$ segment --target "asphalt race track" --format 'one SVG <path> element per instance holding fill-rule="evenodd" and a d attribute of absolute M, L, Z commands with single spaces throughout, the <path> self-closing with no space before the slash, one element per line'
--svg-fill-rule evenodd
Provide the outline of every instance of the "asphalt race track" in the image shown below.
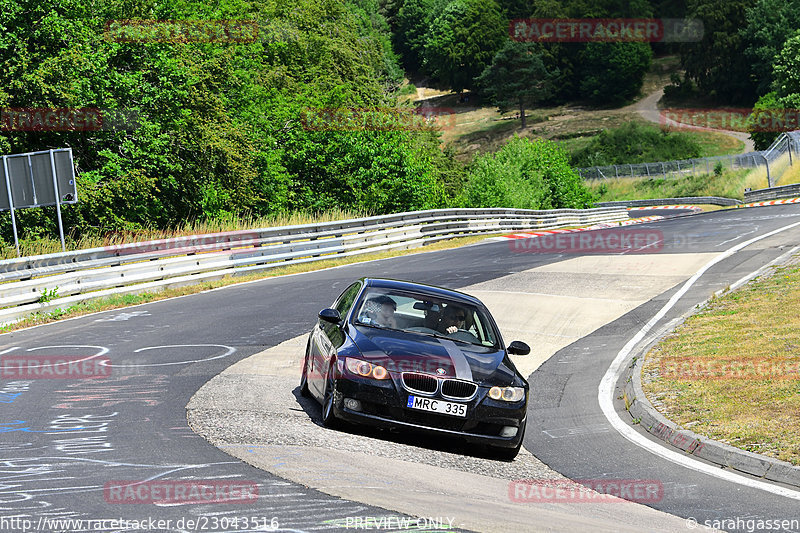
<path fill-rule="evenodd" d="M 252 467 L 215 447 L 189 429 L 185 406 L 200 388 L 231 365 L 309 331 L 320 308 L 328 306 L 352 279 L 365 275 L 390 277 L 459 288 L 576 258 L 574 254 L 514 253 L 506 240 L 457 249 L 415 255 L 248 283 L 195 295 L 83 317 L 1 336 L 2 358 L 66 357 L 110 362 L 110 374 L 100 379 L 46 379 L 31 369 L 26 377 L 0 379 L 0 433 L 0 531 L 124 531 L 119 519 L 140 521 L 142 531 L 354 530 L 354 517 L 393 517 L 397 524 L 409 515 L 333 496 Z M 800 502 L 726 481 L 666 461 L 628 442 L 611 427 L 598 406 L 598 384 L 618 352 L 679 287 L 675 286 L 558 351 L 529 377 L 532 391 L 525 448 L 551 468 L 573 479 L 623 479 L 656 480 L 664 485 L 664 498 L 647 505 L 661 511 L 702 522 L 722 518 L 800 519 Z M 663 243 L 652 254 L 716 254 L 750 238 L 800 221 L 800 207 L 790 205 L 714 212 L 663 220 L 640 227 L 663 232 Z M 677 316 L 800 243 L 800 228 L 794 228 L 755 243 L 711 268 L 680 300 L 664 320 Z M 217 502 L 198 494 L 192 502 L 164 499 L 165 486 L 176 492 L 181 482 L 217 486 Z M 532 524 L 532 530 L 560 529 L 554 524 Z M 48 520 L 84 519 L 95 523 L 55 523 Z"/>
<path fill-rule="evenodd" d="M 663 500 L 648 504 L 655 508 L 705 524 L 727 524 L 728 531 L 748 531 L 757 520 L 770 521 L 800 518 L 800 501 L 776 496 L 763 491 L 729 483 L 659 459 L 647 451 L 632 445 L 611 427 L 598 406 L 598 386 L 612 360 L 623 347 L 678 289 L 674 288 L 557 353 L 528 378 L 532 389 L 540 391 L 530 406 L 531 421 L 540 431 L 527 431 L 525 446 L 548 465 L 572 479 L 595 479 L 605 477 L 621 479 L 656 480 L 663 485 Z M 711 268 L 679 301 L 660 323 L 664 324 L 683 314 L 718 290 L 723 289 L 800 242 L 797 230 L 790 230 L 755 244 Z M 703 225 L 690 230 L 694 247 L 705 250 L 723 249 L 795 220 L 792 210 L 770 211 L 759 209 L 702 215 Z M 679 235 L 689 222 L 697 222 L 697 217 L 675 219 L 651 225 L 661 229 L 665 235 Z M 619 397 L 614 403 L 623 420 L 630 420 Z M 728 231 L 738 225 L 742 238 L 734 241 Z M 637 426 L 632 425 L 658 447 L 662 443 Z M 783 531 L 799 531 L 795 529 L 774 528 Z M 668 253 L 669 238 L 663 252 Z"/>

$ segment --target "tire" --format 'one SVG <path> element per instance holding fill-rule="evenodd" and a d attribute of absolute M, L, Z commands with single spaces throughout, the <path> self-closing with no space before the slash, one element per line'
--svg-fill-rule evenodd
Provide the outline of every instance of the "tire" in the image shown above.
<path fill-rule="evenodd" d="M 323 397 L 322 410 L 322 422 L 325 427 L 332 429 L 338 427 L 340 422 L 336 417 L 334 410 L 334 404 L 336 391 L 335 374 L 335 361 L 332 361 L 331 367 L 329 369 L 326 378 L 326 383 L 325 392 Z"/>
<path fill-rule="evenodd" d="M 312 396 L 309 389 L 308 384 L 308 353 L 307 351 L 303 362 L 303 366 L 300 383 L 300 394 L 304 397 L 309 398 Z"/>
<path fill-rule="evenodd" d="M 492 455 L 497 459 L 505 461 L 512 461 L 518 454 L 522 445 L 522 441 L 520 444 L 514 448 L 506 448 L 492 447 Z"/>

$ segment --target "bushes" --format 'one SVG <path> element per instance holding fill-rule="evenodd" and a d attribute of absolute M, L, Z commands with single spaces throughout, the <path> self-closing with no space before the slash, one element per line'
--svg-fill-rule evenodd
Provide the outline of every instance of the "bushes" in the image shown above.
<path fill-rule="evenodd" d="M 537 139 L 533 141 L 516 136 L 497 152 L 478 157 L 468 171 L 466 183 L 457 201 L 459 205 L 467 207 L 504 207 L 526 209 L 581 208 L 591 207 L 593 199 L 580 178 L 570 167 L 567 154 L 553 142 Z"/>
<path fill-rule="evenodd" d="M 0 10 L 0 26 L 10 30 L 0 35 L 0 107 L 80 107 L 127 110 L 138 116 L 138 125 L 125 130 L 31 132 L 9 131 L 0 136 L 2 153 L 18 153 L 62 146 L 72 146 L 78 177 L 80 203 L 65 209 L 66 232 L 77 236 L 90 231 L 114 231 L 174 227 L 190 220 L 224 219 L 332 208 L 355 209 L 379 213 L 423 208 L 442 203 L 440 168 L 445 168 L 438 138 L 430 131 L 354 131 L 334 126 L 325 131 L 314 130 L 302 121 L 304 108 L 393 108 L 397 101 L 396 89 L 402 76 L 389 45 L 389 29 L 375 1 L 300 0 L 292 3 L 254 2 L 245 10 L 237 0 L 224 0 L 211 7 L 155 0 L 151 11 L 126 10 L 110 0 L 97 1 L 89 18 L 84 5 L 74 0 L 18 1 L 15 9 Z M 104 37 L 103 21 L 138 18 L 223 20 L 243 16 L 260 24 L 256 41 L 231 44 L 201 42 L 120 42 Z M 23 236 L 52 233 L 46 220 L 27 215 Z M 11 240 L 9 226 L 0 220 L 0 237 Z"/>
<path fill-rule="evenodd" d="M 631 122 L 617 128 L 605 130 L 592 140 L 589 145 L 573 154 L 572 162 L 575 167 L 599 166 L 617 164 L 625 164 L 693 158 L 701 156 L 701 147 L 689 134 L 662 130 L 653 126 L 647 126 Z"/>

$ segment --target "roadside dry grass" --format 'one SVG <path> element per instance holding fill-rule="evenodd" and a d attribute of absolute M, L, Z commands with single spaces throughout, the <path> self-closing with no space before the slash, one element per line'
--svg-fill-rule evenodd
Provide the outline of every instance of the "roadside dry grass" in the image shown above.
<path fill-rule="evenodd" d="M 743 152 L 744 146 L 743 142 L 731 136 L 717 132 L 709 131 L 704 132 L 687 130 L 685 132 L 699 144 L 700 148 L 700 157 L 708 157 L 722 155 L 738 154 Z"/>
<path fill-rule="evenodd" d="M 641 178 L 624 178 L 586 181 L 587 186 L 598 196 L 598 201 L 609 201 L 643 199 L 666 198 L 693 196 L 719 196 L 743 200 L 745 188 L 759 189 L 767 186 L 767 180 L 765 170 L 747 170 L 724 171 L 721 175 L 712 174 L 708 175 L 687 176 L 679 178 L 659 178 L 655 179 Z"/>
<path fill-rule="evenodd" d="M 263 272 L 245 276 L 235 277 L 228 276 L 220 280 L 204 282 L 194 285 L 156 291 L 143 292 L 136 294 L 118 295 L 82 302 L 65 309 L 58 309 L 45 313 L 37 313 L 20 321 L 0 327 L 0 333 L 4 333 L 43 324 L 96 312 L 128 307 L 144 303 L 198 293 L 225 286 L 279 276 L 319 270 L 344 265 L 411 254 L 455 248 L 477 243 L 487 238 L 487 235 L 476 235 L 439 241 L 423 247 L 405 250 L 386 251 L 336 259 L 332 259 L 274 268 Z"/>
<path fill-rule="evenodd" d="M 734 292 L 714 300 L 704 309 L 691 317 L 647 355 L 643 370 L 643 387 L 650 401 L 668 418 L 697 433 L 743 449 L 800 465 L 800 314 L 800 261 L 795 257 L 792 262 Z"/>
<path fill-rule="evenodd" d="M 785 185 L 797 183 L 800 183 L 800 161 L 795 160 L 793 165 L 786 170 L 781 176 L 777 183 L 779 185 Z"/>
<path fill-rule="evenodd" d="M 773 162 L 770 166 L 771 174 L 775 185 L 787 185 L 797 183 L 800 178 L 800 161 L 797 157 L 793 157 L 790 165 L 790 158 L 787 152 Z M 764 168 L 762 171 L 766 181 L 766 171 Z"/>

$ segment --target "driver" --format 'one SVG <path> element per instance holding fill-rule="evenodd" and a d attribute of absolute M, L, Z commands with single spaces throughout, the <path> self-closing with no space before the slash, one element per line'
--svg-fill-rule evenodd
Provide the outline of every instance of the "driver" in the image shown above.
<path fill-rule="evenodd" d="M 455 333 L 460 329 L 464 329 L 466 317 L 466 310 L 453 304 L 449 304 L 443 311 L 437 328 L 440 332 L 450 334 Z"/>

